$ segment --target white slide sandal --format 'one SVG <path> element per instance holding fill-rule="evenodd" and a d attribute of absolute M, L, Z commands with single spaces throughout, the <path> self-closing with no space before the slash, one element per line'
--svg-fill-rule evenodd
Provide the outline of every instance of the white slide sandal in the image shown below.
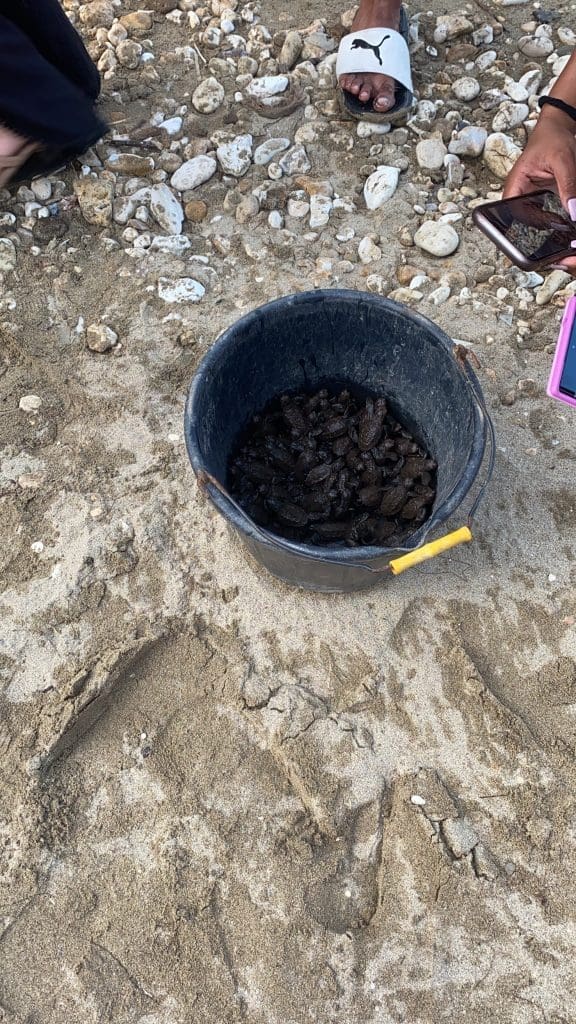
<path fill-rule="evenodd" d="M 406 118 L 414 102 L 408 39 L 409 24 L 405 8 L 401 7 L 399 32 L 389 28 L 372 28 L 350 33 L 343 37 L 339 47 L 336 66 L 337 77 L 350 74 L 376 74 L 389 76 L 395 80 L 396 85 L 394 106 L 386 111 L 376 111 L 371 100 L 363 103 L 356 96 L 339 86 L 340 101 L 346 111 L 356 119 L 382 123 L 395 123 Z"/>

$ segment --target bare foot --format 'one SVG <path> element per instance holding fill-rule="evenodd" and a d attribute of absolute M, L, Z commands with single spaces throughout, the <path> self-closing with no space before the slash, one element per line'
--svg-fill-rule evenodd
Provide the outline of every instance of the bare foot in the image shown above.
<path fill-rule="evenodd" d="M 375 74 L 348 74 L 341 77 L 340 84 L 343 89 L 353 94 L 363 103 L 371 101 L 375 111 L 385 113 L 395 105 L 395 80 L 387 76 Z M 375 27 L 391 28 L 397 31 L 399 27 L 400 11 L 400 0 L 362 0 L 350 31 L 352 32 Z"/>

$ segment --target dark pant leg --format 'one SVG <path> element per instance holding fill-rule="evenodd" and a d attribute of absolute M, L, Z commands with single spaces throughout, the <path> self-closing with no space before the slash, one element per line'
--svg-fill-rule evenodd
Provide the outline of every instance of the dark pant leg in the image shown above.
<path fill-rule="evenodd" d="M 14 22 L 0 14 L 0 122 L 27 138 L 58 148 L 64 156 L 73 156 L 82 152 L 99 139 L 107 131 L 107 126 L 95 115 L 92 102 L 83 92 L 40 54 L 29 39 Z"/>
<path fill-rule="evenodd" d="M 9 20 L 25 34 L 39 53 L 92 100 L 98 97 L 100 90 L 100 75 L 88 54 L 81 38 L 71 24 L 60 4 L 59 0 L 0 0 L 0 15 Z"/>

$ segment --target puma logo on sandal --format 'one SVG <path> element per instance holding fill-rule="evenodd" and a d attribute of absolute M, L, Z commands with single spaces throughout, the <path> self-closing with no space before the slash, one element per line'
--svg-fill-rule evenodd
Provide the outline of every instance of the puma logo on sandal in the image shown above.
<path fill-rule="evenodd" d="M 380 51 L 381 47 L 386 40 L 390 38 L 390 35 L 385 35 L 380 43 L 381 44 L 373 45 L 362 39 L 355 39 L 351 45 L 351 49 L 362 49 L 371 50 L 374 54 L 380 65 L 383 66 Z"/>

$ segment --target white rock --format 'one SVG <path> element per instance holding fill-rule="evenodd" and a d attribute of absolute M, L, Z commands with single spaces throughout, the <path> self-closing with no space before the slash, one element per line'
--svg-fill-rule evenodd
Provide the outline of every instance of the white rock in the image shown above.
<path fill-rule="evenodd" d="M 562 44 L 567 45 L 572 47 L 576 46 L 576 34 L 571 28 L 562 26 L 558 28 L 557 32 L 559 40 Z"/>
<path fill-rule="evenodd" d="M 152 187 L 150 191 L 150 206 L 152 214 L 165 233 L 171 235 L 180 235 L 184 218 L 183 208 L 166 184 L 160 184 Z"/>
<path fill-rule="evenodd" d="M 572 54 L 567 54 L 555 60 L 552 66 L 552 72 L 555 77 L 559 77 L 562 73 L 572 58 Z"/>
<path fill-rule="evenodd" d="M 523 103 L 527 100 L 529 95 L 527 89 L 519 82 L 511 80 L 505 85 L 505 91 L 512 100 L 517 103 Z"/>
<path fill-rule="evenodd" d="M 309 202 L 303 200 L 293 199 L 292 198 L 288 200 L 287 209 L 288 215 L 296 219 L 300 219 L 306 217 L 309 212 L 310 208 Z"/>
<path fill-rule="evenodd" d="M 450 153 L 460 156 L 478 157 L 482 153 L 488 134 L 484 128 L 473 125 L 465 127 L 458 132 L 455 138 L 450 141 L 448 149 Z"/>
<path fill-rule="evenodd" d="M 473 100 L 479 95 L 481 87 L 479 82 L 474 78 L 465 76 L 456 80 L 452 85 L 452 91 L 458 99 L 465 102 L 469 102 Z"/>
<path fill-rule="evenodd" d="M 450 296 L 451 291 L 450 286 L 444 285 L 438 287 L 428 295 L 428 301 L 432 302 L 436 306 L 444 304 Z"/>
<path fill-rule="evenodd" d="M 510 137 L 503 133 L 498 132 L 489 135 L 485 143 L 483 159 L 491 171 L 500 179 L 505 179 L 517 160 L 521 154 L 521 150 Z"/>
<path fill-rule="evenodd" d="M 484 45 L 488 45 L 493 42 L 494 36 L 493 27 L 487 24 L 472 32 L 472 41 L 473 45 L 478 47 Z"/>
<path fill-rule="evenodd" d="M 441 826 L 443 834 L 453 854 L 456 858 L 460 858 L 470 853 L 473 848 L 478 844 L 478 837 L 476 833 L 469 822 L 462 818 L 444 820 Z"/>
<path fill-rule="evenodd" d="M 544 305 L 548 303 L 556 292 L 571 280 L 571 275 L 561 270 L 555 270 L 548 275 L 543 284 L 535 293 L 537 305 Z"/>
<path fill-rule="evenodd" d="M 161 299 L 168 303 L 181 303 L 190 302 L 195 303 L 200 301 L 205 294 L 205 288 L 200 282 L 191 278 L 185 277 L 179 279 L 173 280 L 162 278 L 158 281 L 158 294 Z"/>
<path fill-rule="evenodd" d="M 493 132 L 502 132 L 513 129 L 523 123 L 529 117 L 529 109 L 527 104 L 523 103 L 516 103 L 511 100 L 503 103 L 494 117 L 492 123 Z"/>
<path fill-rule="evenodd" d="M 480 54 L 476 60 L 475 65 L 478 71 L 483 72 L 487 70 L 496 62 L 498 55 L 495 50 L 489 50 Z"/>
<path fill-rule="evenodd" d="M 539 91 L 542 77 L 542 70 L 538 69 L 532 69 L 520 77 L 519 84 L 525 88 L 528 96 L 529 97 L 536 95 Z"/>
<path fill-rule="evenodd" d="M 360 261 L 364 264 L 368 264 L 380 260 L 382 256 L 382 251 L 369 236 L 365 236 L 358 245 L 358 254 Z"/>
<path fill-rule="evenodd" d="M 438 15 L 436 28 L 434 32 L 434 42 L 441 43 L 472 31 L 473 27 L 472 23 L 464 15 L 456 14 Z"/>
<path fill-rule="evenodd" d="M 43 403 L 41 397 L 33 394 L 22 396 L 19 402 L 19 407 L 22 411 L 31 413 L 36 412 L 40 409 Z"/>
<path fill-rule="evenodd" d="M 30 187 L 38 201 L 42 202 L 46 202 L 52 197 L 52 185 L 49 179 L 45 178 L 38 178 L 31 181 Z"/>
<path fill-rule="evenodd" d="M 86 346 L 92 351 L 99 353 L 103 353 L 114 347 L 118 341 L 118 334 L 105 324 L 92 324 L 87 328 L 86 335 Z"/>
<path fill-rule="evenodd" d="M 426 800 L 418 794 L 413 794 L 410 799 L 412 804 L 419 806 L 423 806 L 426 804 Z"/>
<path fill-rule="evenodd" d="M 328 223 L 331 211 L 333 206 L 333 202 L 331 198 L 325 195 L 319 194 L 313 194 L 310 199 L 310 218 L 309 225 L 311 229 L 316 229 L 322 227 Z"/>
<path fill-rule="evenodd" d="M 519 50 L 525 55 L 532 58 L 543 59 L 550 55 L 554 50 L 554 45 L 551 39 L 547 36 L 534 37 L 526 36 L 519 39 Z"/>
<path fill-rule="evenodd" d="M 191 248 L 191 242 L 188 236 L 184 235 L 168 236 L 157 235 L 152 238 L 149 247 L 150 250 L 164 252 L 177 256 L 181 256 Z"/>
<path fill-rule="evenodd" d="M 303 45 L 303 41 L 299 32 L 293 30 L 288 32 L 285 38 L 279 57 L 279 65 L 281 70 L 290 70 L 298 60 L 301 54 Z"/>
<path fill-rule="evenodd" d="M 283 228 L 284 224 L 284 220 L 280 211 L 276 210 L 271 211 L 268 217 L 268 222 L 269 226 L 273 229 L 279 229 Z"/>
<path fill-rule="evenodd" d="M 423 223 L 414 235 L 414 243 L 425 252 L 438 257 L 445 257 L 451 255 L 458 247 L 460 239 L 454 228 L 449 224 L 430 220 Z"/>
<path fill-rule="evenodd" d="M 182 129 L 183 122 L 182 117 L 175 116 L 161 122 L 159 126 L 162 129 L 171 137 L 177 135 Z"/>
<path fill-rule="evenodd" d="M 200 83 L 195 90 L 192 96 L 192 103 L 194 107 L 198 112 L 206 114 L 211 114 L 221 107 L 225 97 L 225 91 L 221 84 L 213 77 L 209 77 Z"/>
<path fill-rule="evenodd" d="M 270 138 L 257 147 L 254 153 L 254 163 L 259 166 L 264 166 L 277 157 L 281 153 L 286 151 L 290 146 L 290 139 L 279 137 L 277 138 Z"/>
<path fill-rule="evenodd" d="M 447 151 L 441 136 L 435 136 L 418 142 L 416 148 L 416 157 L 418 164 L 423 170 L 436 171 L 442 168 Z"/>
<path fill-rule="evenodd" d="M 306 149 L 302 146 L 296 146 L 291 149 L 280 159 L 279 164 L 282 171 L 287 175 L 293 175 L 299 173 L 307 173 L 311 168 L 311 164 L 307 154 Z"/>
<path fill-rule="evenodd" d="M 0 273 L 10 273 L 15 269 L 17 262 L 17 254 L 15 246 L 11 239 L 7 238 L 0 238 Z"/>
<path fill-rule="evenodd" d="M 377 210 L 387 201 L 392 197 L 396 190 L 398 183 L 400 173 L 398 168 L 385 165 L 380 165 L 368 178 L 364 187 L 364 196 L 367 208 L 371 210 Z"/>
<path fill-rule="evenodd" d="M 265 76 L 253 79 L 246 89 L 246 93 L 253 98 L 258 99 L 266 98 L 283 93 L 288 88 L 289 80 L 286 75 L 278 75 L 274 76 Z"/>
<path fill-rule="evenodd" d="M 217 162 L 214 157 L 207 155 L 200 155 L 187 161 L 180 166 L 172 176 L 171 181 L 171 186 L 181 192 L 193 189 L 209 180 L 215 173 L 217 169 Z"/>
<path fill-rule="evenodd" d="M 247 172 L 251 165 L 252 155 L 253 137 L 249 134 L 237 136 L 230 141 L 222 143 L 217 149 L 216 154 L 218 160 L 224 172 L 235 177 L 241 177 Z"/>
<path fill-rule="evenodd" d="M 388 134 L 392 127 L 390 123 L 382 123 L 382 124 L 363 121 L 359 121 L 357 127 L 357 133 L 358 137 L 363 138 Z"/>

